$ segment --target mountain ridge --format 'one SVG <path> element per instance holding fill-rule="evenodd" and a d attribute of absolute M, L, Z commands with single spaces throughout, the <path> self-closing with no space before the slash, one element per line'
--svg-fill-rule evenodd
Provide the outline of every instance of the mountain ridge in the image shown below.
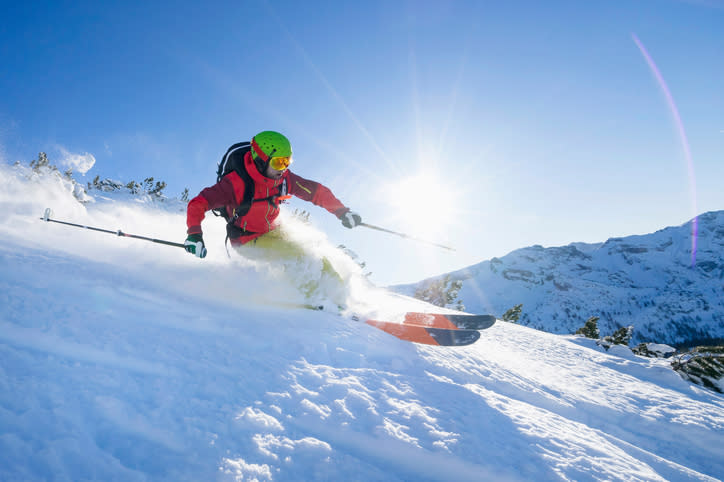
<path fill-rule="evenodd" d="M 610 238 L 600 243 L 573 242 L 565 246 L 551 247 L 536 245 L 515 250 L 505 256 L 485 261 L 469 267 L 412 284 L 395 286 L 396 291 L 412 295 L 422 284 L 449 276 L 451 281 L 462 281 L 462 286 L 458 295 L 468 311 L 500 315 L 513 306 L 522 303 L 524 308 L 520 324 L 558 334 L 574 333 L 590 316 L 600 316 L 599 327 L 602 334 L 610 334 L 622 326 L 634 325 L 633 343 L 654 342 L 683 346 L 703 341 L 718 341 L 724 336 L 724 211 L 710 211 L 679 226 L 670 226 L 649 234 Z"/>

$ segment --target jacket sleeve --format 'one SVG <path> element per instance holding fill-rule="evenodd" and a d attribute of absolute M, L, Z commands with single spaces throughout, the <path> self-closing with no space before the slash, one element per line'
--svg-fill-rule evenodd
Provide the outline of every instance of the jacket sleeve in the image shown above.
<path fill-rule="evenodd" d="M 237 194 L 233 184 L 230 178 L 232 176 L 227 176 L 218 183 L 213 186 L 204 189 L 194 198 L 189 203 L 187 207 L 187 234 L 202 234 L 201 223 L 205 217 L 205 213 L 209 210 L 219 208 L 237 203 Z"/>
<path fill-rule="evenodd" d="M 312 203 L 325 209 L 336 216 L 339 217 L 350 210 L 342 202 L 337 199 L 329 188 L 317 182 L 305 179 L 289 171 L 289 193 L 299 198 Z"/>

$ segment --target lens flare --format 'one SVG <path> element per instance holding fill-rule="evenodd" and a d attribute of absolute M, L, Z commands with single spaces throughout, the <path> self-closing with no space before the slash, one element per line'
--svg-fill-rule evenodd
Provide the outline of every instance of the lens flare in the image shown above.
<path fill-rule="evenodd" d="M 696 197 L 696 182 L 693 161 L 685 129 L 678 110 L 671 93 L 660 71 L 650 55 L 637 36 L 632 34 L 633 39 L 653 73 L 664 95 L 669 108 L 672 114 L 675 125 L 677 129 L 687 162 L 690 199 L 693 212 L 692 231 L 691 267 L 694 267 L 696 262 L 697 243 L 698 235 L 698 213 Z"/>

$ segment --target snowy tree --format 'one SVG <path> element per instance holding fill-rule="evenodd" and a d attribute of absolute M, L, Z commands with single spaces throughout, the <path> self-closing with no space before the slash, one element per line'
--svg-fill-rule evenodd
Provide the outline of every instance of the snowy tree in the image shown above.
<path fill-rule="evenodd" d="M 599 345 L 604 347 L 607 350 L 614 345 L 621 345 L 628 346 L 633 335 L 633 326 L 632 325 L 620 328 L 612 334 L 614 335 L 606 336 L 598 342 Z"/>
<path fill-rule="evenodd" d="M 160 181 L 156 181 L 154 186 L 154 177 L 149 177 L 144 179 L 142 185 L 145 193 L 159 198 L 163 195 L 163 191 L 167 186 L 166 182 Z"/>
<path fill-rule="evenodd" d="M 45 152 L 40 152 L 37 159 L 31 161 L 29 165 L 31 172 L 28 176 L 29 178 L 34 176 L 38 178 L 52 177 L 60 180 L 63 186 L 67 188 L 78 201 L 82 203 L 86 202 L 90 199 L 87 195 L 86 191 L 83 186 L 76 181 L 73 176 L 73 169 L 69 168 L 62 173 L 50 160 Z M 21 168 L 22 164 L 19 162 L 14 165 Z"/>
<path fill-rule="evenodd" d="M 92 182 L 88 182 L 87 187 L 88 185 L 88 190 L 95 189 L 100 189 L 100 176 L 96 175 L 93 180 Z"/>
<path fill-rule="evenodd" d="M 147 191 L 149 195 L 155 196 L 160 198 L 163 194 L 163 190 L 165 189 L 167 185 L 166 182 L 161 181 L 159 182 L 157 181 L 151 190 Z"/>
<path fill-rule="evenodd" d="M 143 180 L 142 184 L 143 188 L 146 193 L 150 192 L 153 188 L 154 177 L 148 177 Z"/>
<path fill-rule="evenodd" d="M 623 345 L 628 346 L 630 342 L 633 335 L 633 331 L 634 327 L 630 325 L 626 327 L 622 327 L 615 332 L 614 332 L 612 336 L 608 336 L 604 338 L 605 341 L 609 341 L 613 344 Z"/>
<path fill-rule="evenodd" d="M 58 169 L 51 165 L 46 153 L 44 152 L 40 152 L 37 160 L 30 161 L 30 167 L 36 172 L 40 172 L 43 168 L 47 167 L 53 169 Z"/>
<path fill-rule="evenodd" d="M 686 379 L 719 393 L 724 393 L 724 346 L 701 346 L 695 348 L 688 352 L 678 356 L 673 360 L 672 365 L 673 369 Z"/>
<path fill-rule="evenodd" d="M 305 210 L 295 209 L 291 214 L 293 218 L 305 224 L 309 225 L 311 224 L 311 220 L 310 219 L 311 213 Z"/>
<path fill-rule="evenodd" d="M 585 322 L 584 326 L 578 329 L 574 334 L 582 335 L 588 338 L 597 339 L 600 337 L 599 330 L 597 326 L 598 316 L 592 316 Z"/>
<path fill-rule="evenodd" d="M 449 274 L 442 278 L 430 280 L 424 283 L 415 290 L 414 297 L 438 306 L 445 307 L 453 307 L 459 310 L 464 310 L 464 306 L 461 300 L 458 299 L 459 292 L 462 287 L 462 280 L 452 280 Z"/>
<path fill-rule="evenodd" d="M 513 323 L 517 323 L 521 317 L 522 309 L 523 304 L 518 304 L 506 311 L 503 315 L 501 319 L 505 321 Z"/>
<path fill-rule="evenodd" d="M 163 197 L 163 191 L 167 185 L 164 181 L 154 181 L 154 177 L 149 177 L 144 179 L 143 183 L 139 183 L 133 180 L 124 184 L 122 182 L 106 179 L 101 180 L 97 174 L 94 179 L 88 183 L 88 190 L 94 189 L 106 192 L 120 191 L 125 188 L 131 194 L 135 195 L 141 193 L 147 194 L 159 198 Z"/>
<path fill-rule="evenodd" d="M 652 343 L 642 343 L 632 349 L 633 353 L 639 356 L 651 358 L 667 358 L 674 355 L 676 349 L 668 345 Z"/>
<path fill-rule="evenodd" d="M 129 181 L 131 182 L 127 183 L 125 187 L 128 189 L 131 194 L 138 194 L 140 191 L 141 186 L 135 181 Z"/>

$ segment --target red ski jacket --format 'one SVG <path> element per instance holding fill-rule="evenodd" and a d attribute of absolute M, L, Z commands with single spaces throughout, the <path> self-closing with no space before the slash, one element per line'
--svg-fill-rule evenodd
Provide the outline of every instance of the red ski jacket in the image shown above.
<path fill-rule="evenodd" d="M 244 154 L 244 166 L 253 181 L 255 191 L 253 199 L 262 199 L 289 194 L 322 207 L 338 217 L 349 211 L 332 193 L 330 189 L 319 183 L 302 178 L 287 169 L 280 179 L 271 179 L 264 176 L 259 172 L 251 157 L 251 152 Z M 245 183 L 237 173 L 232 171 L 215 184 L 202 190 L 199 195 L 192 199 L 187 206 L 187 234 L 202 234 L 201 223 L 207 211 L 223 207 L 231 218 L 235 208 L 241 204 L 245 189 Z M 245 244 L 276 228 L 275 221 L 279 214 L 279 199 L 274 202 L 253 202 L 247 214 L 238 218 L 234 224 L 239 230 L 240 236 L 231 239 L 232 243 Z"/>

